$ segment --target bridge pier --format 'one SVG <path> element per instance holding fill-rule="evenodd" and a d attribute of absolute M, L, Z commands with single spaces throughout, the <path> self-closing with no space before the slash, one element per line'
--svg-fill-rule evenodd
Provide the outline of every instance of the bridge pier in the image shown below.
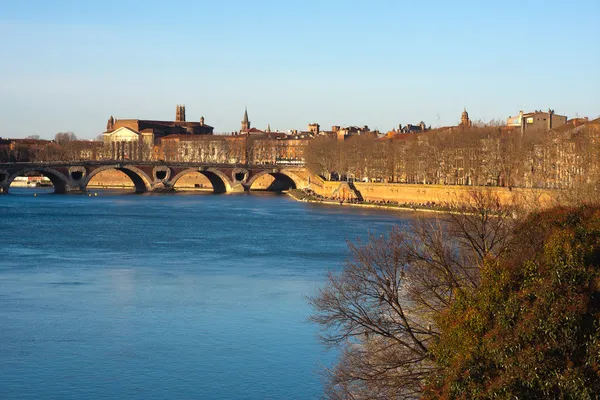
<path fill-rule="evenodd" d="M 238 182 L 231 185 L 231 190 L 227 193 L 241 193 L 247 191 L 249 191 L 249 187 L 247 187 L 243 184 Z"/>
<path fill-rule="evenodd" d="M 163 181 L 164 180 L 160 180 L 158 181 L 152 182 L 151 188 L 151 192 L 156 193 L 163 193 L 174 192 L 175 190 L 174 186 L 169 182 Z"/>
<path fill-rule="evenodd" d="M 64 188 L 55 186 L 55 193 L 59 194 L 76 193 L 85 193 L 87 192 L 85 188 L 81 188 L 79 185 L 75 184 L 66 184 L 65 183 Z"/>

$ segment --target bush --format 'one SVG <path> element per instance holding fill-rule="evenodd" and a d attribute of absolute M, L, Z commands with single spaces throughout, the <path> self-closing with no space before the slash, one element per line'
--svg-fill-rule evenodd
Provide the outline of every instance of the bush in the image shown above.
<path fill-rule="evenodd" d="M 424 393 L 426 398 L 565 398 L 584 399 L 595 398 L 600 391 L 600 208 L 587 207 L 576 209 L 557 209 L 531 216 L 515 230 L 514 243 L 502 257 L 488 261 L 482 271 L 480 285 L 477 289 L 462 291 L 447 311 L 440 314 L 437 323 L 440 334 L 430 350 L 438 369 L 430 378 Z"/>

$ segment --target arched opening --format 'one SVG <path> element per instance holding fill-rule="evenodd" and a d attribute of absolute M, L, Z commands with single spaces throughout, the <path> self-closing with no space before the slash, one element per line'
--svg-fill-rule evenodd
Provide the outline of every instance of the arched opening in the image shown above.
<path fill-rule="evenodd" d="M 217 170 L 208 169 L 208 170 L 189 169 L 181 172 L 171 179 L 171 185 L 176 188 L 183 186 L 178 182 L 182 179 L 187 179 L 182 182 L 188 182 L 188 186 L 191 180 L 192 180 L 200 174 L 205 178 L 194 182 L 194 187 L 197 183 L 199 185 L 198 189 L 206 188 L 207 189 L 210 187 L 214 193 L 225 193 L 230 191 L 230 184 L 225 175 Z M 184 178 L 190 174 L 191 178 Z"/>
<path fill-rule="evenodd" d="M 211 181 L 202 173 L 197 170 L 191 170 L 179 176 L 173 185 L 173 188 L 178 191 L 189 192 L 213 192 L 214 190 Z"/>
<path fill-rule="evenodd" d="M 112 167 L 105 167 L 92 171 L 88 176 L 86 186 L 85 184 L 86 189 L 101 189 L 127 189 L 135 191 L 135 193 L 140 193 L 147 192 L 150 188 L 150 179 L 141 171 L 128 168 L 118 168 L 110 166 Z"/>
<path fill-rule="evenodd" d="M 235 173 L 235 180 L 240 181 L 244 180 L 244 179 L 246 175 L 244 172 L 239 172 Z"/>
<path fill-rule="evenodd" d="M 178 191 L 198 191 L 213 192 L 214 190 L 211 182 L 208 177 L 196 170 L 192 170 L 178 177 L 176 182 L 174 183 L 173 188 Z"/>
<path fill-rule="evenodd" d="M 60 172 L 49 169 L 27 169 L 18 172 L 9 177 L 6 189 L 11 188 L 54 188 L 54 193 L 62 194 L 67 192 L 68 184 L 68 179 L 62 174 Z"/>
<path fill-rule="evenodd" d="M 160 180 L 162 180 L 166 178 L 167 176 L 167 171 L 163 170 L 159 170 L 157 171 L 156 172 L 156 178 Z"/>
<path fill-rule="evenodd" d="M 278 192 L 297 188 L 295 181 L 289 176 L 284 173 L 278 172 L 265 172 L 256 176 L 252 181 L 250 185 L 250 190 L 256 190 L 271 191 Z"/>
<path fill-rule="evenodd" d="M 223 179 L 216 173 L 212 171 L 202 171 L 203 174 L 207 177 L 211 184 L 213 188 L 213 192 L 216 193 L 223 193 L 227 192 L 227 186 Z"/>
<path fill-rule="evenodd" d="M 83 176 L 83 171 L 72 171 L 70 174 L 72 179 L 76 181 L 80 180 Z"/>

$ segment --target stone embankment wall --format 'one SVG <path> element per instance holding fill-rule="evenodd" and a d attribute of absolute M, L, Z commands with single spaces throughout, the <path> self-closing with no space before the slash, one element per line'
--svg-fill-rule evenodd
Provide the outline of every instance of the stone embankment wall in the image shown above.
<path fill-rule="evenodd" d="M 438 185 L 396 184 L 355 182 L 354 186 L 361 195 L 364 201 L 371 202 L 389 201 L 404 204 L 415 204 L 459 202 L 464 200 L 470 191 L 477 189 L 490 191 L 498 195 L 499 200 L 505 204 L 518 203 L 533 207 L 547 207 L 555 204 L 558 192 L 551 190 L 516 188 L 511 189 L 503 187 L 483 187 Z M 314 177 L 311 177 L 310 189 L 323 196 L 328 197 L 353 198 L 347 187 L 340 188 L 341 182 L 332 182 L 319 180 L 317 185 Z"/>
<path fill-rule="evenodd" d="M 475 189 L 492 191 L 502 203 L 509 204 L 515 201 L 524 202 L 534 202 L 544 205 L 549 204 L 553 198 L 552 192 L 547 190 L 538 190 L 517 188 L 511 189 L 504 187 L 480 187 L 437 185 L 388 184 L 374 183 L 361 183 L 357 182 L 355 185 L 356 189 L 361 193 L 366 200 L 391 200 L 409 203 L 419 203 L 434 202 L 439 203 L 456 201 L 465 198 L 469 192 Z"/>

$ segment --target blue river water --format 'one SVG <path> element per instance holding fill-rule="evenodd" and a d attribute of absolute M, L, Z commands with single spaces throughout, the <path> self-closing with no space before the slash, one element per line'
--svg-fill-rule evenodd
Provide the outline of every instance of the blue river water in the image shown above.
<path fill-rule="evenodd" d="M 395 224 L 405 223 L 412 214 L 299 203 L 284 195 L 266 194 L 214 195 L 142 195 L 98 190 L 98 196 L 50 194 L 46 189 L 15 189 L 0 198 L 0 399 L 118 399 L 318 399 L 322 391 L 321 371 L 335 362 L 336 352 L 325 348 L 316 337 L 319 328 L 306 321 L 311 312 L 307 299 L 323 285 L 327 272 L 340 270 L 348 256 L 346 241 L 386 232 Z"/>

